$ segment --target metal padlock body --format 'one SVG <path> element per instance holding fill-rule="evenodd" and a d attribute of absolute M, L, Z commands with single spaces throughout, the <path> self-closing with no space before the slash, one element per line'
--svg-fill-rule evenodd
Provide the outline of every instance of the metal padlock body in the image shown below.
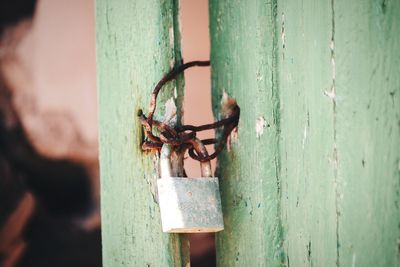
<path fill-rule="evenodd" d="M 170 177 L 170 147 L 164 144 L 161 154 L 160 160 L 161 174 L 162 178 L 157 180 L 159 203 L 161 215 L 162 228 L 163 232 L 174 233 L 218 232 L 224 229 L 218 178 L 214 177 L 185 178 L 183 177 Z M 211 173 L 211 167 L 207 172 Z"/>

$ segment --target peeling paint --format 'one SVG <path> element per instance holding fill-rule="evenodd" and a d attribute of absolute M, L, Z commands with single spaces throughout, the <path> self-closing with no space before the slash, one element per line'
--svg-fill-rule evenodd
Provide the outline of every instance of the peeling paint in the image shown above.
<path fill-rule="evenodd" d="M 221 107 L 220 118 L 225 118 L 229 117 L 232 113 L 233 107 L 237 106 L 237 103 L 235 99 L 230 97 L 229 96 L 226 92 L 224 88 L 223 90 L 223 94 L 221 100 Z M 226 142 L 228 152 L 232 151 L 231 150 L 231 145 L 232 143 L 236 143 L 238 140 L 238 131 L 237 127 L 236 127 L 227 138 L 227 144 Z"/>
<path fill-rule="evenodd" d="M 174 28 L 171 26 L 169 29 L 169 35 L 170 47 L 173 48 L 175 47 L 174 40 Z"/>
<path fill-rule="evenodd" d="M 173 67 L 174 69 L 175 63 L 175 59 L 173 58 L 171 58 L 169 63 L 170 65 L 171 70 Z"/>
<path fill-rule="evenodd" d="M 285 44 L 286 39 L 285 36 L 286 38 L 285 27 L 285 16 L 283 12 L 281 18 L 282 22 L 281 29 L 281 33 L 282 49 L 283 49 L 282 54 L 283 60 L 284 58 L 284 51 L 286 43 Z"/>
<path fill-rule="evenodd" d="M 302 146 L 303 150 L 305 148 L 305 144 L 307 137 L 307 132 L 308 126 L 309 125 L 305 124 L 303 134 Z"/>
<path fill-rule="evenodd" d="M 174 29 L 172 25 L 169 29 L 169 34 L 170 48 L 173 49 L 175 48 L 175 42 Z M 172 69 L 174 67 L 175 63 L 175 57 L 171 57 L 170 60 L 170 68 Z"/>
<path fill-rule="evenodd" d="M 356 255 L 357 254 L 353 253 L 352 258 L 352 267 L 355 267 L 356 265 Z"/>
<path fill-rule="evenodd" d="M 228 106 L 229 97 L 224 88 L 223 90 L 223 94 L 221 100 L 221 114 L 224 118 L 227 114 L 228 110 L 227 106 Z"/>
<path fill-rule="evenodd" d="M 171 98 L 166 101 L 165 106 L 165 111 L 164 122 L 169 124 L 170 125 L 175 125 L 177 122 L 177 108 L 174 100 L 172 96 Z"/>
<path fill-rule="evenodd" d="M 224 118 L 229 117 L 232 113 L 233 107 L 237 106 L 237 103 L 235 99 L 231 97 L 223 90 L 223 93 L 221 101 L 221 112 L 222 118 Z"/>
<path fill-rule="evenodd" d="M 238 140 L 238 131 L 237 127 L 233 130 L 232 130 L 231 134 L 228 136 L 227 141 L 227 149 L 229 153 L 231 150 L 231 145 L 232 143 L 236 143 Z"/>
<path fill-rule="evenodd" d="M 267 124 L 267 123 L 263 116 L 261 116 L 256 119 L 256 127 L 255 125 L 256 132 L 256 136 L 258 140 L 261 136 L 262 136 L 264 132 L 264 128 L 266 128 Z"/>
<path fill-rule="evenodd" d="M 328 96 L 331 100 L 334 100 L 336 96 L 336 93 L 333 86 L 332 87 L 330 91 L 325 90 L 327 91 L 324 92 L 324 95 Z"/>

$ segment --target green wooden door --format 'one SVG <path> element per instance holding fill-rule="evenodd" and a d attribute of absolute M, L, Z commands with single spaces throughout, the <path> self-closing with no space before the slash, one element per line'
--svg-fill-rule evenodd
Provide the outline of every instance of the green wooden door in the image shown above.
<path fill-rule="evenodd" d="M 100 152 L 102 234 L 103 266 L 184 266 L 179 236 L 161 233 L 159 211 L 156 194 L 156 176 L 154 164 L 157 160 L 155 155 L 142 152 L 141 145 L 143 134 L 137 115 L 140 109 L 149 105 L 149 94 L 162 75 L 170 69 L 175 63 L 180 61 L 180 36 L 177 15 L 177 1 L 173 0 L 160 1 L 156 0 L 114 1 L 98 0 L 96 4 L 98 86 L 99 90 Z M 160 102 L 165 104 L 168 99 L 177 107 L 177 120 L 180 120 L 183 93 L 181 80 L 170 84 L 162 93 Z M 163 104 L 159 107 L 163 115 Z"/>
<path fill-rule="evenodd" d="M 221 178 L 226 231 L 218 235 L 218 264 L 222 266 L 400 266 L 400 77 L 400 1 L 348 1 L 340 0 L 318 1 L 311 0 L 295 1 L 232 1 L 210 0 L 212 83 L 214 110 L 217 117 L 220 109 L 219 104 L 224 91 L 230 96 L 237 99 L 241 110 L 238 138 L 232 142 L 232 150 L 220 156 L 218 173 Z"/>
<path fill-rule="evenodd" d="M 242 110 L 237 135 L 230 137 L 229 148 L 219 156 L 217 174 L 220 178 L 225 225 L 225 230 L 217 236 L 217 263 L 222 266 L 400 266 L 400 18 L 400 1 L 394 0 L 322 0 L 276 0 L 268 1 L 210 0 L 210 22 L 213 108 L 216 119 L 221 117 L 221 100 L 227 97 L 235 98 Z M 148 106 L 150 91 L 158 80 L 180 57 L 177 0 L 151 1 L 125 1 L 97 0 L 97 45 L 100 127 L 100 145 L 102 205 L 103 257 L 105 266 L 180 266 L 184 264 L 179 236 L 161 233 L 155 187 L 157 156 L 141 152 L 142 131 L 135 115 L 139 109 Z M 159 102 L 161 108 L 171 97 L 177 108 L 179 123 L 184 82 L 179 81 L 170 84 Z"/>

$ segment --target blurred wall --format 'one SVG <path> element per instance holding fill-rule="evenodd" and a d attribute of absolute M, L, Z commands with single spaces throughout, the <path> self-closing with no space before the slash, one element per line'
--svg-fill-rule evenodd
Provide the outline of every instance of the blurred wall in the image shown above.
<path fill-rule="evenodd" d="M 6 76 L 6 81 L 11 85 L 11 89 L 19 88 L 13 91 L 15 105 L 31 141 L 36 148 L 45 155 L 58 158 L 69 158 L 87 161 L 97 160 L 97 130 L 96 107 L 95 56 L 95 41 L 93 0 L 40 0 L 37 5 L 34 20 L 30 23 L 20 23 L 21 28 L 25 27 L 27 32 L 7 62 L 3 66 Z"/>
<path fill-rule="evenodd" d="M 208 18 L 208 0 L 195 1 L 187 0 L 180 0 L 181 10 L 182 43 L 183 47 L 183 57 L 185 62 L 196 60 L 209 60 L 210 48 Z M 210 68 L 192 68 L 185 72 L 185 85 L 184 114 L 184 123 L 195 125 L 207 124 L 214 121 L 211 105 L 211 77 Z M 189 158 L 185 162 L 185 167 L 189 176 L 200 176 L 199 163 Z M 201 138 L 210 138 L 214 137 L 213 131 L 207 131 L 197 134 Z M 212 146 L 208 146 L 210 154 L 212 151 Z M 212 167 L 215 165 L 213 160 Z"/>

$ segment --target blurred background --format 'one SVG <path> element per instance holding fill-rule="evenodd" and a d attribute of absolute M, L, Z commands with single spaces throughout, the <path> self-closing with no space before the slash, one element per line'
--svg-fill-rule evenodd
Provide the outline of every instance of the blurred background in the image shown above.
<path fill-rule="evenodd" d="M 0 239 L 0 266 L 101 266 L 100 209 L 97 136 L 97 117 L 94 0 L 15 0 L 0 2 Z M 181 23 L 184 61 L 209 59 L 208 12 L 208 0 L 195 1 L 181 0 Z M 184 107 L 184 122 L 196 125 L 212 122 L 210 87 L 210 70 L 206 68 L 197 68 L 186 71 L 186 87 Z M 215 266 L 215 257 L 213 235 L 198 234 L 191 237 L 192 266 Z M 184 166 L 191 177 L 200 175 L 199 163 L 187 158 Z M 199 137 L 211 137 L 214 133 L 207 132 Z"/>

